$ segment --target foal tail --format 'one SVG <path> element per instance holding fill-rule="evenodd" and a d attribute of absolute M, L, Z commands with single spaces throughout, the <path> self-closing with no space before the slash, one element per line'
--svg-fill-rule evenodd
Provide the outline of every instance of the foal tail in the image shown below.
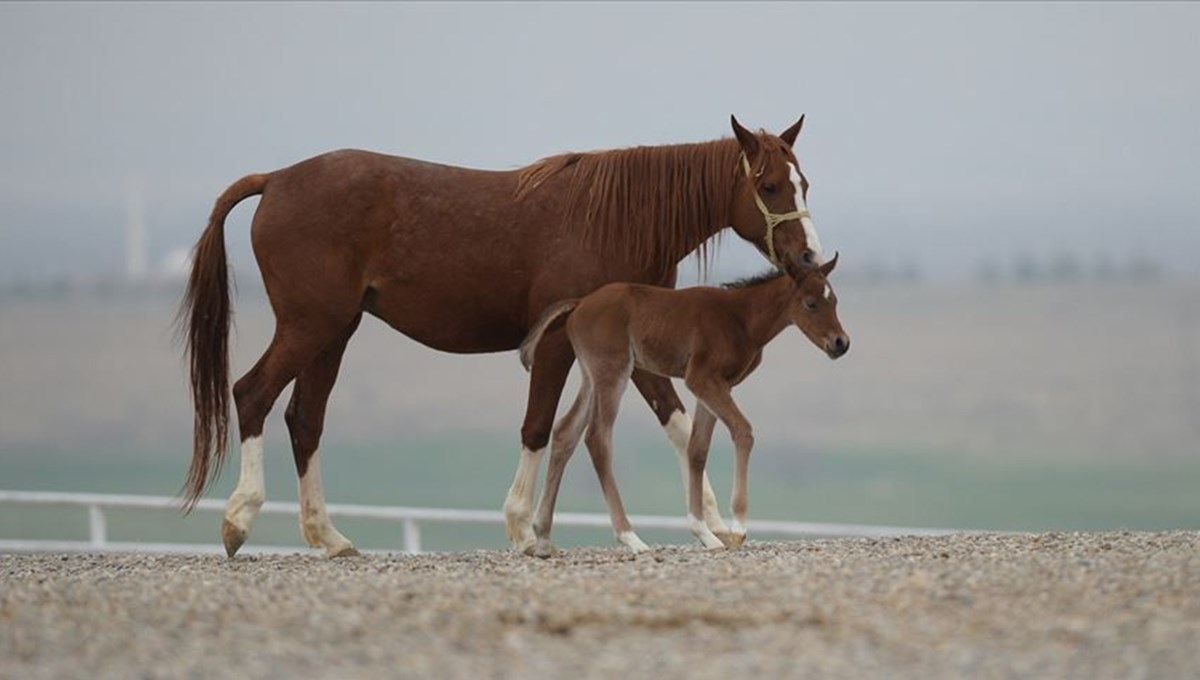
<path fill-rule="evenodd" d="M 263 192 L 269 178 L 269 174 L 255 174 L 244 177 L 233 184 L 217 199 L 205 230 L 193 249 L 193 265 L 176 321 L 178 334 L 186 341 L 185 352 L 190 370 L 190 389 L 195 411 L 194 416 L 193 456 L 184 486 L 184 512 L 190 512 L 210 483 L 218 477 L 226 456 L 229 427 L 229 376 L 228 339 L 231 311 L 228 268 L 224 240 L 224 223 L 227 215 L 238 202 Z M 210 455 L 216 464 L 210 466 Z"/>
<path fill-rule="evenodd" d="M 531 370 L 536 348 L 545 332 L 554 321 L 560 317 L 571 312 L 581 301 L 577 298 L 558 302 L 549 307 L 535 324 L 521 344 L 519 350 L 520 361 L 527 371 Z"/>

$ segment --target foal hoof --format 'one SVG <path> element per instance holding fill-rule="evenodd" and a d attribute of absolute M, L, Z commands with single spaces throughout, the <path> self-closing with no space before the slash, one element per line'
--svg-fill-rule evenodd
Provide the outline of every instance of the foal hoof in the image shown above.
<path fill-rule="evenodd" d="M 247 532 L 238 528 L 227 520 L 223 520 L 221 528 L 221 533 L 224 546 L 229 558 L 233 557 L 244 543 L 247 537 Z"/>
<path fill-rule="evenodd" d="M 553 556 L 556 551 L 553 545 L 548 541 L 540 541 L 526 553 L 541 559 L 547 559 Z"/>
<path fill-rule="evenodd" d="M 734 547 L 733 544 L 733 534 L 729 531 L 715 531 L 714 534 L 717 538 L 725 547 L 730 548 Z"/>
<path fill-rule="evenodd" d="M 729 539 L 727 542 L 722 539 L 731 550 L 740 550 L 744 545 L 746 538 L 746 534 L 729 533 Z"/>
<path fill-rule="evenodd" d="M 357 557 L 362 554 L 352 545 L 349 545 L 329 555 L 329 559 L 348 557 Z"/>

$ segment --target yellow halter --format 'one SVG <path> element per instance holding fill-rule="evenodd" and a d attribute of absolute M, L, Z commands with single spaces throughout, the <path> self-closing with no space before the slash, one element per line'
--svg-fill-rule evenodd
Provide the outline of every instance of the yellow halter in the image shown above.
<path fill-rule="evenodd" d="M 766 229 L 764 238 L 769 261 L 778 268 L 782 266 L 776 255 L 773 239 L 774 230 L 778 224 L 790 220 L 799 220 L 805 217 L 811 218 L 811 214 L 805 209 L 799 209 L 786 213 L 772 213 L 765 204 L 756 189 L 752 185 L 752 191 L 756 204 L 764 218 Z M 743 152 L 741 159 L 747 178 L 753 180 L 751 167 L 745 154 Z"/>

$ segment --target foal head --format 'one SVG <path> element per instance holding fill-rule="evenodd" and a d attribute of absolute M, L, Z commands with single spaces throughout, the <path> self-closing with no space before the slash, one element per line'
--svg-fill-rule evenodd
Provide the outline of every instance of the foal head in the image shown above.
<path fill-rule="evenodd" d="M 792 148 L 804 122 L 803 114 L 798 121 L 778 136 L 753 133 L 743 127 L 731 115 L 731 123 L 741 150 L 732 215 L 732 227 L 743 238 L 755 244 L 771 262 L 797 280 L 821 264 L 823 258 L 820 243 L 806 205 L 808 181 L 801 171 Z"/>
<path fill-rule="evenodd" d="M 829 284 L 828 277 L 837 264 L 838 255 L 836 253 L 830 261 L 805 273 L 796 282 L 788 313 L 792 321 L 810 340 L 813 344 L 825 351 L 832 360 L 845 354 L 849 350 L 850 339 L 842 327 L 837 315 L 837 298 Z"/>

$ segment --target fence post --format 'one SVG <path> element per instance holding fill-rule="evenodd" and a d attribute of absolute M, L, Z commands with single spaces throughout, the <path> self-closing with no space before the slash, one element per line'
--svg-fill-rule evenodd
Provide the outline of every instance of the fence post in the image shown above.
<path fill-rule="evenodd" d="M 415 519 L 411 518 L 407 518 L 403 521 L 404 531 L 404 549 L 407 554 L 419 554 L 421 551 L 421 546 L 420 529 Z"/>
<path fill-rule="evenodd" d="M 106 542 L 106 520 L 101 506 L 94 504 L 88 505 L 89 515 L 89 541 L 92 546 L 96 548 L 103 548 Z"/>

